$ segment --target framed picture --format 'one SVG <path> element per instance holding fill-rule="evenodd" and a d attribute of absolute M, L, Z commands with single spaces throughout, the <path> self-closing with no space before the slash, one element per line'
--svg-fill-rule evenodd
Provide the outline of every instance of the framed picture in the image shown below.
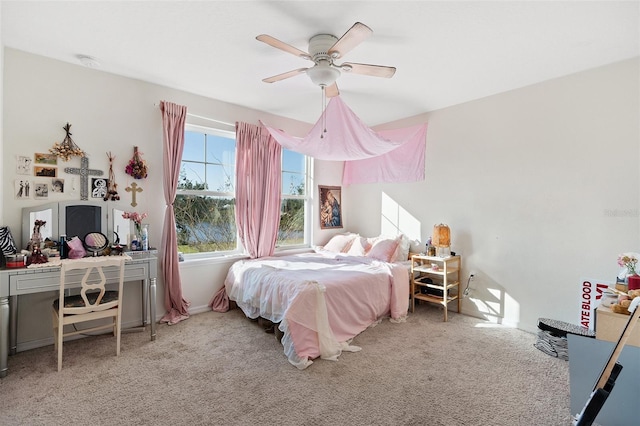
<path fill-rule="evenodd" d="M 341 187 L 337 186 L 323 186 L 319 185 L 319 199 L 320 225 L 321 229 L 325 229 L 342 228 L 341 190 Z"/>
<path fill-rule="evenodd" d="M 14 194 L 16 199 L 30 199 L 30 188 L 31 184 L 29 180 L 20 179 L 15 181 L 15 190 Z"/>
<path fill-rule="evenodd" d="M 41 183 L 37 182 L 34 184 L 35 188 L 34 198 L 37 199 L 44 199 L 48 198 L 49 192 L 49 184 L 47 183 Z"/>
<path fill-rule="evenodd" d="M 36 153 L 34 154 L 35 162 L 36 164 L 55 165 L 57 165 L 57 157 L 55 154 L 43 153 Z"/>
<path fill-rule="evenodd" d="M 108 179 L 100 178 L 92 178 L 92 182 L 91 197 L 94 198 L 105 198 L 107 193 L 108 187 Z"/>
<path fill-rule="evenodd" d="M 17 174 L 26 175 L 31 175 L 32 160 L 30 157 L 24 156 L 18 156 L 17 158 L 16 171 Z"/>
<path fill-rule="evenodd" d="M 51 184 L 51 192 L 54 193 L 64 193 L 64 179 L 58 178 L 53 178 Z"/>
<path fill-rule="evenodd" d="M 34 175 L 40 177 L 57 177 L 57 168 L 55 167 L 36 167 L 38 166 L 34 167 Z"/>

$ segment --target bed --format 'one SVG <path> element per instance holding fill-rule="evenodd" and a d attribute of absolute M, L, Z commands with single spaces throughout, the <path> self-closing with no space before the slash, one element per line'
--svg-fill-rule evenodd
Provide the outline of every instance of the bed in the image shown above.
<path fill-rule="evenodd" d="M 407 261 L 408 243 L 404 244 L 405 237 L 368 239 L 352 234 L 336 236 L 325 246 L 310 253 L 238 261 L 231 266 L 225 280 L 225 293 L 250 319 L 263 318 L 276 324 L 282 333 L 282 345 L 289 362 L 300 369 L 305 369 L 317 358 L 336 360 L 343 351 L 359 351 L 358 347 L 350 345 L 352 339 L 367 328 L 387 317 L 394 322 L 403 323 L 407 314 L 409 302 L 409 265 Z"/>

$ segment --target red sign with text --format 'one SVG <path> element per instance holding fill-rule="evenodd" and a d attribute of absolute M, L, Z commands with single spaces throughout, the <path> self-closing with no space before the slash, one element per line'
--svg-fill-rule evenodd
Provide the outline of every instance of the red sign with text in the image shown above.
<path fill-rule="evenodd" d="M 595 325 L 595 308 L 599 305 L 603 295 L 604 290 L 612 285 L 612 283 L 599 280 L 594 280 L 584 279 L 581 284 L 580 305 L 580 325 L 593 330 Z"/>

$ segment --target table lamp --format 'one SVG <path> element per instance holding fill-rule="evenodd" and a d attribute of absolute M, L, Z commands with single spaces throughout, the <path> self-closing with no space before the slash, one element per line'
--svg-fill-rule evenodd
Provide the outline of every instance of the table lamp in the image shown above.
<path fill-rule="evenodd" d="M 442 224 L 434 225 L 432 237 L 432 245 L 436 247 L 436 256 L 441 258 L 450 256 L 450 246 L 451 242 L 450 237 L 450 228 L 446 224 Z"/>

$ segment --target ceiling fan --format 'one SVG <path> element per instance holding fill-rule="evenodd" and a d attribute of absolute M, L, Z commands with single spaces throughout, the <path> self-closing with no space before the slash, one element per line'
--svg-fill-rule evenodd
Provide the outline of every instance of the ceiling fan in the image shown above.
<path fill-rule="evenodd" d="M 357 21 L 342 37 L 338 38 L 329 34 L 319 34 L 312 37 L 309 41 L 308 53 L 266 34 L 259 35 L 255 38 L 271 46 L 305 59 L 313 61 L 314 65 L 308 68 L 301 68 L 263 79 L 264 82 L 271 83 L 283 80 L 304 73 L 308 75 L 313 83 L 321 87 L 328 97 L 338 96 L 339 92 L 336 81 L 343 71 L 357 74 L 388 78 L 392 77 L 396 72 L 396 67 L 346 62 L 339 64 L 333 62 L 337 59 L 341 58 L 373 33 L 369 27 Z"/>

